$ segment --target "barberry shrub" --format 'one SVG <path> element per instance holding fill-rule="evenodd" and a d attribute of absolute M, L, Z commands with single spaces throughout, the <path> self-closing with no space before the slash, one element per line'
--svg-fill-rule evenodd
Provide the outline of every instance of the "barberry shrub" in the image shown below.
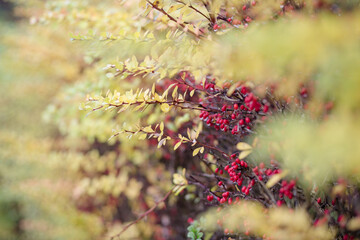
<path fill-rule="evenodd" d="M 137 2 L 117 2 L 110 10 L 108 5 L 97 5 L 96 11 L 79 4 L 50 5 L 51 13 L 32 21 L 39 25 L 59 20 L 70 30 L 73 43 L 85 48 L 86 73 L 58 97 L 62 104 L 49 106 L 46 117 L 58 123 L 66 140 L 81 139 L 84 146 L 72 152 L 76 158 L 70 157 L 74 171 L 81 178 L 75 199 L 81 208 L 90 211 L 97 206 L 106 208 L 100 215 L 107 221 L 131 222 L 116 233 L 107 232 L 109 237 L 121 239 L 133 225 L 138 226 L 138 238 L 166 238 L 173 239 L 181 237 L 215 239 L 354 239 L 360 237 L 359 146 L 359 130 L 360 50 L 359 2 L 327 0 L 311 1 L 199 1 L 141 0 Z M 75 113 L 71 105 L 86 94 L 87 98 L 78 108 L 85 111 Z M 146 216 L 155 227 L 153 232 L 146 231 L 143 220 Z M 131 211 L 122 214 L 115 211 L 124 205 Z M 162 204 L 167 204 L 172 214 L 165 213 Z M 194 222 L 185 220 L 201 216 L 203 220 Z M 74 18 L 81 22 L 77 25 L 73 23 Z M 77 13 L 80 5 L 84 8 Z"/>

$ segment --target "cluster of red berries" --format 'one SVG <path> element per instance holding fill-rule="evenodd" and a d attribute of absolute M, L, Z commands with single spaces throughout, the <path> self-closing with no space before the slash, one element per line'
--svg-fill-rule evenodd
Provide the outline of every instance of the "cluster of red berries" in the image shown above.
<path fill-rule="evenodd" d="M 241 25 L 243 22 L 245 27 L 249 26 L 248 25 L 252 20 L 253 19 L 249 16 L 246 16 L 246 15 L 242 17 L 242 20 L 236 19 L 232 19 L 235 18 L 228 15 L 230 14 L 226 13 L 226 16 L 220 17 L 217 18 L 223 20 L 232 25 L 235 26 Z M 242 8 L 243 11 L 245 12 L 252 7 L 256 5 L 256 1 L 252 1 L 248 4 L 244 4 Z M 220 25 L 219 26 L 216 22 L 213 26 L 213 30 L 216 31 L 220 29 L 226 29 L 227 27 L 228 26 L 224 23 Z"/>
<path fill-rule="evenodd" d="M 252 187 L 256 184 L 256 181 L 253 177 L 252 179 L 248 178 L 247 184 L 243 185 L 244 181 L 244 177 L 242 177 L 242 171 L 248 170 L 248 165 L 246 161 L 237 159 L 230 164 L 226 165 L 223 169 L 230 175 L 230 180 L 236 184 L 241 188 L 241 192 L 245 194 L 245 195 L 249 195 Z M 268 176 L 282 172 L 278 169 L 266 169 L 262 162 L 260 165 L 253 168 L 252 170 L 254 174 L 258 176 L 260 181 L 264 180 L 263 179 L 263 175 L 265 174 Z M 225 191 L 225 194 L 222 194 L 222 197 L 218 197 L 217 199 L 221 204 L 227 202 L 231 203 L 232 201 L 229 197 L 229 193 Z M 222 175 L 224 173 L 222 169 L 216 168 L 214 173 Z M 208 195 L 207 200 L 212 202 L 214 198 L 212 195 Z M 219 187 L 223 187 L 224 183 L 221 181 L 219 181 L 218 184 Z M 234 159 L 236 158 L 236 154 L 232 154 L 230 158 Z"/>
<path fill-rule="evenodd" d="M 262 181 L 268 177 L 269 177 L 275 174 L 281 173 L 281 169 L 277 169 L 265 168 L 265 164 L 264 163 L 260 163 L 259 166 L 255 166 L 252 170 L 257 177 L 258 175 L 259 180 Z"/>
<path fill-rule="evenodd" d="M 284 196 L 289 197 L 287 198 L 292 199 L 294 195 L 293 196 L 293 191 L 296 185 L 296 181 L 294 180 L 290 180 L 292 181 L 288 182 L 285 180 L 284 179 L 281 183 L 281 187 L 279 191 L 279 196 L 280 200 L 277 201 L 277 205 L 280 206 L 284 203 L 284 199 L 283 201 Z"/>
<path fill-rule="evenodd" d="M 246 135 L 254 124 L 254 120 L 258 119 L 257 118 L 257 114 L 261 112 L 261 116 L 265 114 L 269 111 L 269 106 L 266 102 L 266 100 L 263 100 L 263 105 L 256 96 L 245 87 L 242 87 L 240 91 L 239 91 L 242 97 L 243 98 L 231 106 L 226 104 L 220 106 L 216 109 L 210 108 L 201 112 L 199 116 L 207 125 L 213 127 L 217 130 L 221 130 L 225 132 L 230 130 L 233 135 L 241 134 L 242 135 Z M 208 82 L 205 86 L 206 89 L 214 89 L 214 85 Z M 210 104 L 216 104 L 219 99 L 212 99 Z"/>

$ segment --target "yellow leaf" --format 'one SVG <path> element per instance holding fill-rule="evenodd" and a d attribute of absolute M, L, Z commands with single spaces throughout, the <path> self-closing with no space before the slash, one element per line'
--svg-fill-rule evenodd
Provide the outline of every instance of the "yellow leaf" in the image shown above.
<path fill-rule="evenodd" d="M 271 177 L 266 184 L 266 187 L 270 188 L 280 181 L 283 178 L 287 175 L 289 171 L 287 170 L 285 170 L 280 173 L 272 176 Z"/>
<path fill-rule="evenodd" d="M 135 69 L 136 68 L 138 67 L 138 62 L 135 55 L 132 57 L 131 63 L 132 67 L 133 65 Z"/>
<path fill-rule="evenodd" d="M 162 121 L 160 124 L 160 129 L 161 133 L 163 133 L 164 127 L 164 123 Z"/>
<path fill-rule="evenodd" d="M 179 149 L 179 147 L 182 143 L 180 140 L 179 142 L 175 144 L 174 149 L 175 151 L 178 147 Z"/>
<path fill-rule="evenodd" d="M 169 104 L 165 103 L 161 104 L 161 110 L 166 113 L 170 111 L 170 107 Z"/>
<path fill-rule="evenodd" d="M 183 8 L 183 4 L 176 4 L 172 6 L 171 6 L 168 11 L 168 13 L 171 13 L 181 8 Z"/>
<path fill-rule="evenodd" d="M 166 144 L 166 138 L 163 138 L 163 139 L 159 141 L 157 148 L 160 148 L 161 146 Z"/>
<path fill-rule="evenodd" d="M 236 146 L 238 150 L 244 151 L 245 150 L 251 150 L 252 148 L 252 146 L 244 142 L 239 142 Z"/>
<path fill-rule="evenodd" d="M 172 98 L 175 99 L 177 95 L 178 87 L 179 86 L 176 86 L 173 91 L 172 94 Z"/>
<path fill-rule="evenodd" d="M 186 171 L 185 167 L 182 172 L 183 173 L 177 173 L 173 174 L 173 182 L 176 186 L 173 190 L 174 193 L 175 191 L 175 195 L 178 195 L 181 191 L 187 187 L 188 183 L 185 176 L 186 172 Z"/>
<path fill-rule="evenodd" d="M 342 195 L 344 194 L 346 190 L 346 186 L 343 184 L 337 184 L 339 185 L 335 185 L 332 190 L 332 196 Z"/>
<path fill-rule="evenodd" d="M 196 139 L 197 139 L 201 131 L 202 131 L 203 123 L 204 122 L 200 121 L 198 128 L 196 132 L 195 140 Z"/>
<path fill-rule="evenodd" d="M 144 140 L 147 136 L 147 135 L 148 134 L 144 133 L 140 135 L 138 139 L 140 140 Z"/>
<path fill-rule="evenodd" d="M 195 92 L 195 89 L 193 89 L 190 93 L 191 98 L 194 94 Z"/>
<path fill-rule="evenodd" d="M 146 2 L 147 4 L 146 0 L 141 0 L 139 3 L 139 7 L 141 8 L 145 8 L 146 6 Z"/>
<path fill-rule="evenodd" d="M 193 156 L 196 156 L 199 152 L 201 149 L 202 148 L 204 147 L 198 147 L 200 148 L 196 148 L 193 152 Z"/>
<path fill-rule="evenodd" d="M 153 5 L 159 8 L 163 8 L 164 4 L 164 1 L 162 0 L 155 0 L 153 3 Z"/>
<path fill-rule="evenodd" d="M 158 102 L 165 102 L 166 101 L 163 96 L 161 96 L 156 93 L 154 95 L 154 100 Z"/>
<path fill-rule="evenodd" d="M 352 218 L 347 224 L 347 229 L 351 231 L 356 231 L 360 229 L 360 217 L 354 217 L 356 218 Z"/>
<path fill-rule="evenodd" d="M 245 150 L 240 153 L 238 158 L 241 159 L 243 159 L 249 155 L 252 151 L 253 150 Z"/>
<path fill-rule="evenodd" d="M 234 92 L 236 90 L 237 84 L 235 84 L 231 85 L 231 86 L 227 92 L 227 96 L 229 96 L 230 97 Z"/>
<path fill-rule="evenodd" d="M 151 133 L 155 131 L 150 127 L 152 126 L 148 126 L 142 129 L 142 130 L 147 133 Z"/>
<path fill-rule="evenodd" d="M 253 147 L 255 148 L 258 143 L 258 137 L 255 137 L 253 141 L 252 146 Z"/>
<path fill-rule="evenodd" d="M 200 152 L 201 153 L 205 152 L 204 151 L 204 147 L 201 147 Z"/>
<path fill-rule="evenodd" d="M 143 102 L 139 105 L 134 108 L 133 111 L 136 111 L 145 106 L 146 102 L 145 101 Z"/>
<path fill-rule="evenodd" d="M 155 92 L 155 82 L 152 87 L 152 91 L 151 91 L 154 96 Z"/>
<path fill-rule="evenodd" d="M 173 31 L 168 31 L 168 33 L 166 35 L 166 39 L 169 39 L 172 32 Z"/>

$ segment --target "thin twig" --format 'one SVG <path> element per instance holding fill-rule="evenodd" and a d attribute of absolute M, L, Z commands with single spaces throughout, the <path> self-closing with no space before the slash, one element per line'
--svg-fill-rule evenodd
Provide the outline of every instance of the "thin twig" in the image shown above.
<path fill-rule="evenodd" d="M 210 22 L 211 22 L 211 19 L 199 10 L 194 7 L 191 5 L 188 7 L 192 9 L 204 17 Z M 187 4 L 179 0 L 176 1 L 177 2 L 185 5 Z"/>
<path fill-rule="evenodd" d="M 152 7 L 165 15 L 172 21 L 178 24 L 183 28 L 187 30 L 185 31 L 188 32 L 197 38 L 202 38 L 202 36 L 197 34 L 194 32 L 188 29 L 186 29 L 186 25 L 182 23 L 179 23 L 175 18 L 170 15 L 162 8 L 160 8 L 152 3 L 151 1 L 147 0 L 146 0 Z"/>
<path fill-rule="evenodd" d="M 119 238 L 121 234 L 122 234 L 129 228 L 133 225 L 137 223 L 142 219 L 152 212 L 157 208 L 159 204 L 165 201 L 172 193 L 174 188 L 172 188 L 160 201 L 156 202 L 156 204 L 151 208 L 142 214 L 134 221 L 130 223 L 123 228 L 121 232 L 115 235 L 110 238 L 112 240 L 116 238 Z"/>

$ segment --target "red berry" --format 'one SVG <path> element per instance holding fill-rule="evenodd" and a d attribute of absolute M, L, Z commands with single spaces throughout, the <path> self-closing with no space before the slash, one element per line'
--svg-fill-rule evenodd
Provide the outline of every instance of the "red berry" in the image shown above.
<path fill-rule="evenodd" d="M 260 169 L 264 169 L 265 168 L 265 164 L 263 162 L 259 164 Z"/>
<path fill-rule="evenodd" d="M 243 5 L 242 10 L 245 11 L 246 9 L 246 5 Z"/>
<path fill-rule="evenodd" d="M 290 200 L 291 199 L 293 198 L 293 195 L 290 191 L 287 196 Z"/>
<path fill-rule="evenodd" d="M 320 197 L 317 199 L 317 203 L 320 204 L 321 204 L 321 198 Z"/>
<path fill-rule="evenodd" d="M 255 184 L 255 179 L 252 179 L 250 183 L 251 186 L 254 186 Z"/>
<path fill-rule="evenodd" d="M 221 187 L 223 183 L 222 181 L 219 181 L 218 184 L 219 187 Z"/>
<path fill-rule="evenodd" d="M 232 114 L 231 117 L 233 120 L 237 117 L 236 116 L 235 114 Z"/>
<path fill-rule="evenodd" d="M 244 124 L 244 120 L 242 119 L 240 120 L 239 121 L 239 125 L 243 126 Z"/>
<path fill-rule="evenodd" d="M 212 195 L 208 195 L 207 198 L 208 201 L 212 201 L 214 197 Z"/>
<path fill-rule="evenodd" d="M 223 170 L 220 170 L 219 173 L 221 176 L 223 174 Z"/>
<path fill-rule="evenodd" d="M 219 168 L 216 168 L 215 171 L 215 173 L 218 173 L 219 172 Z"/>
<path fill-rule="evenodd" d="M 295 180 L 291 180 L 289 183 L 288 187 L 289 189 L 293 189 L 296 183 L 296 181 Z"/>
<path fill-rule="evenodd" d="M 263 108 L 263 112 L 265 113 L 268 112 L 269 107 L 267 106 L 269 105 L 265 105 Z"/>
<path fill-rule="evenodd" d="M 267 176 L 269 176 L 273 174 L 273 171 L 271 169 L 267 169 L 265 173 L 266 173 Z"/>
<path fill-rule="evenodd" d="M 301 95 L 303 95 L 307 94 L 307 89 L 306 88 L 302 88 L 300 92 Z"/>
<path fill-rule="evenodd" d="M 246 123 L 250 123 L 250 121 L 251 121 L 249 117 L 246 117 L 245 120 Z"/>
<path fill-rule="evenodd" d="M 233 130 L 235 134 L 238 130 L 238 126 L 236 126 L 238 125 L 234 126 Z"/>
<path fill-rule="evenodd" d="M 241 92 L 242 94 L 246 94 L 247 92 L 247 91 L 246 87 L 242 87 Z"/>
<path fill-rule="evenodd" d="M 233 22 L 234 25 L 240 25 L 241 23 L 241 21 L 237 19 L 234 19 Z"/>
<path fill-rule="evenodd" d="M 233 108 L 234 106 L 234 110 L 237 110 L 239 108 L 238 104 L 234 104 Z"/>
<path fill-rule="evenodd" d="M 225 106 L 227 105 L 223 105 L 221 110 L 224 112 L 225 112 L 227 107 Z"/>

